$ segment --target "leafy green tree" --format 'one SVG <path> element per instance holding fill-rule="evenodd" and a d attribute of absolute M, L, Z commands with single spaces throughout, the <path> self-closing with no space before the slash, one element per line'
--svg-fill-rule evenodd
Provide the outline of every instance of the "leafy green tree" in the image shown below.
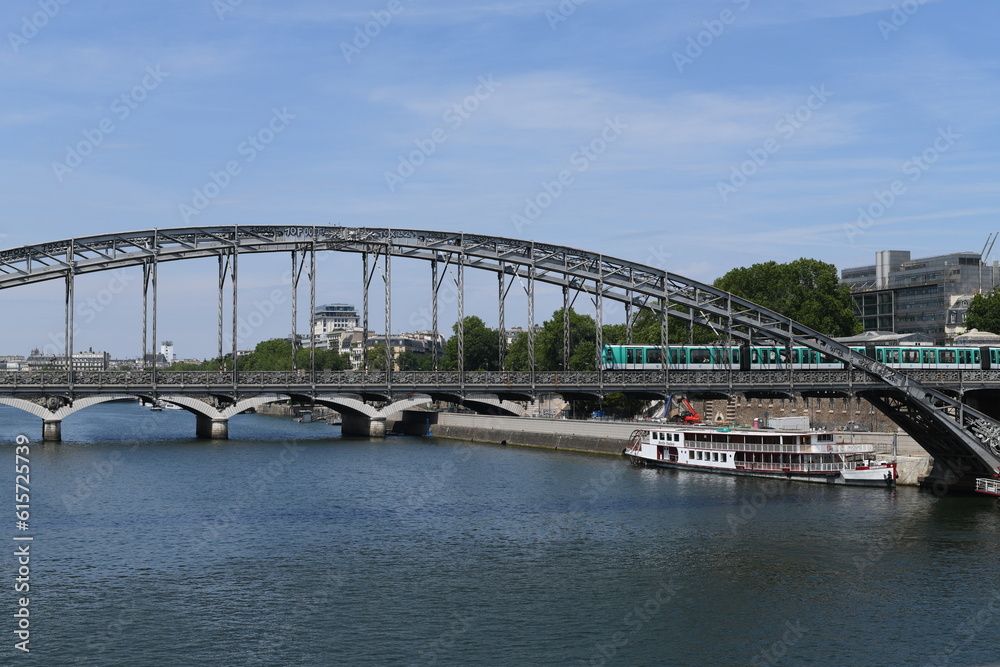
<path fill-rule="evenodd" d="M 700 324 L 696 324 L 692 327 L 686 322 L 676 317 L 671 317 L 668 323 L 668 344 L 676 345 L 695 344 L 708 344 L 718 339 L 718 335 L 709 328 Z M 649 345 L 659 345 L 661 341 L 661 317 L 659 313 L 649 309 L 643 309 L 637 314 L 633 327 L 632 342 L 636 344 Z M 627 343 L 627 330 L 625 324 L 607 325 L 604 330 L 604 343 L 622 345 Z M 676 307 L 679 311 L 682 307 Z"/>
<path fill-rule="evenodd" d="M 545 322 L 535 335 L 535 348 L 536 370 L 553 371 L 563 370 L 564 320 L 563 309 L 555 310 L 551 319 Z M 595 347 L 596 325 L 591 316 L 579 314 L 569 309 L 570 335 L 570 347 L 569 370 L 594 370 L 596 355 Z M 507 370 L 528 370 L 530 366 L 530 357 L 528 353 L 528 333 L 521 333 L 510 346 L 507 356 Z"/>
<path fill-rule="evenodd" d="M 239 369 L 249 371 L 292 371 L 292 346 L 290 341 L 286 339 L 273 339 L 259 343 L 253 352 L 239 359 Z M 331 350 L 315 349 L 315 366 L 317 370 L 345 370 L 350 368 L 350 361 L 348 357 Z M 297 349 L 295 357 L 296 367 L 300 369 L 309 369 L 311 356 L 309 349 Z M 212 369 L 217 369 L 217 362 L 210 362 L 216 366 Z"/>
<path fill-rule="evenodd" d="M 433 370 L 433 353 L 418 353 L 406 351 L 399 354 L 396 360 L 396 365 L 400 371 L 429 371 Z"/>
<path fill-rule="evenodd" d="M 802 258 L 783 265 L 773 261 L 734 269 L 715 281 L 714 286 L 773 310 L 821 333 L 831 336 L 850 336 L 861 332 L 863 328 L 855 314 L 849 287 L 840 283 L 835 266 L 813 259 Z"/>
<path fill-rule="evenodd" d="M 1000 287 L 997 287 L 987 294 L 976 294 L 970 303 L 966 314 L 965 325 L 969 330 L 974 329 L 985 332 L 1000 333 Z"/>
<path fill-rule="evenodd" d="M 497 331 L 486 326 L 482 319 L 476 316 L 468 316 L 463 319 L 464 329 L 463 341 L 464 355 L 464 369 L 468 371 L 486 371 L 499 370 L 499 335 Z M 441 368 L 454 370 L 458 368 L 458 323 L 453 325 L 453 330 L 456 335 L 447 340 L 444 347 L 444 357 L 441 363 Z"/>

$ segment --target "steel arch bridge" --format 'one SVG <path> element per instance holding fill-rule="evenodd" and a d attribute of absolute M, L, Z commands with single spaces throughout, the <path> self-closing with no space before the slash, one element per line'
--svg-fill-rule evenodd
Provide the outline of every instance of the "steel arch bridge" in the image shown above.
<path fill-rule="evenodd" d="M 168 398 L 198 415 L 200 434 L 224 436 L 224 421 L 245 408 L 299 396 L 334 405 L 357 419 L 383 420 L 401 396 L 405 405 L 415 405 L 414 393 L 466 403 L 485 411 L 518 412 L 508 400 L 548 393 L 603 395 L 617 390 L 661 397 L 682 389 L 710 391 L 722 395 L 760 392 L 760 385 L 779 394 L 864 397 L 918 441 L 935 459 L 935 478 L 950 486 L 978 475 L 1000 473 L 1000 422 L 962 402 L 964 380 L 948 391 L 946 378 L 926 385 L 773 311 L 710 286 L 658 268 L 582 250 L 524 240 L 441 231 L 325 226 L 280 226 L 276 225 L 160 229 L 82 237 L 0 251 L 0 290 L 53 280 L 65 283 L 65 369 L 72 369 L 74 290 L 76 276 L 129 267 L 143 269 L 143 351 L 157 345 L 157 267 L 164 262 L 209 258 L 218 259 L 218 352 L 222 358 L 225 321 L 223 294 L 228 281 L 231 291 L 233 359 L 237 342 L 239 257 L 257 253 L 287 253 L 291 260 L 291 335 L 295 342 L 299 284 L 304 276 L 310 284 L 310 314 L 315 315 L 316 254 L 326 252 L 354 253 L 361 257 L 364 331 L 369 329 L 369 292 L 377 272 L 383 280 L 385 332 L 391 332 L 391 267 L 394 257 L 428 261 L 433 333 L 438 333 L 438 294 L 450 273 L 457 296 L 458 372 L 406 373 L 391 370 L 390 348 L 385 346 L 387 372 L 266 374 L 251 377 L 239 371 L 195 376 L 159 370 L 155 365 L 130 375 L 86 372 L 0 373 L 0 402 L 30 411 L 43 419 L 50 436 L 58 437 L 58 422 L 73 411 L 102 401 L 138 396 Z M 577 294 L 588 295 L 596 316 L 596 349 L 600 352 L 604 300 L 624 303 L 628 329 L 641 308 L 658 314 L 661 324 L 661 345 L 665 345 L 672 321 L 710 326 L 728 341 L 762 341 L 813 348 L 844 362 L 845 370 L 816 380 L 788 370 L 750 377 L 737 370 L 698 377 L 675 369 L 631 374 L 621 371 L 553 374 L 534 370 L 535 288 L 537 282 L 560 286 L 566 311 Z M 471 269 L 496 273 L 498 285 L 499 330 L 504 331 L 504 301 L 512 287 L 519 283 L 527 299 L 529 371 L 522 373 L 477 373 L 464 370 L 464 272 Z M 564 363 L 569 352 L 569 321 L 564 317 Z M 504 368 L 505 340 L 501 335 L 500 364 Z"/>

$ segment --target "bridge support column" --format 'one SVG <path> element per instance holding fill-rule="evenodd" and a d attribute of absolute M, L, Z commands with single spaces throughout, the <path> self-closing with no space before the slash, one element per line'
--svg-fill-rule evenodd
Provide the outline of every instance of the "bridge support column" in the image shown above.
<path fill-rule="evenodd" d="M 42 441 L 57 442 L 61 441 L 61 420 L 43 420 L 43 428 Z"/>
<path fill-rule="evenodd" d="M 957 471 L 939 461 L 935 460 L 932 470 L 927 476 L 919 480 L 920 489 L 931 492 L 938 496 L 954 493 L 964 493 L 971 494 L 975 492 L 977 477 L 985 476 L 981 473 Z"/>
<path fill-rule="evenodd" d="M 201 415 L 196 415 L 196 433 L 198 438 L 218 440 L 224 440 L 228 439 L 228 419 L 213 419 L 209 417 Z"/>
<path fill-rule="evenodd" d="M 366 437 L 374 437 L 381 438 L 386 436 L 386 421 L 385 417 L 376 417 L 370 418 L 364 415 L 342 413 L 342 434 Z"/>

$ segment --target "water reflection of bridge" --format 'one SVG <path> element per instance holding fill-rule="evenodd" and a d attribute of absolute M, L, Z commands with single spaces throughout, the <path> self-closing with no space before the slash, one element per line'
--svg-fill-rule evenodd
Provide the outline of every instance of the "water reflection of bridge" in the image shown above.
<path fill-rule="evenodd" d="M 229 417 L 271 401 L 298 400 L 327 404 L 343 413 L 347 430 L 379 434 L 391 412 L 432 400 L 447 400 L 483 412 L 517 414 L 520 402 L 545 394 L 598 397 L 615 392 L 660 399 L 671 393 L 706 396 L 865 398 L 911 435 L 936 459 L 935 479 L 949 485 L 969 483 L 976 476 L 1000 472 L 1000 431 L 993 393 L 1000 385 L 997 371 L 930 371 L 898 372 L 778 314 L 708 285 L 656 268 L 585 251 L 513 239 L 436 231 L 327 227 L 256 226 L 153 230 L 64 240 L 0 252 L 0 290 L 57 279 L 65 284 L 65 367 L 71 366 L 75 283 L 79 275 L 130 267 L 142 270 L 142 349 L 157 349 L 158 266 L 165 262 L 210 258 L 218 260 L 218 353 L 223 357 L 224 292 L 230 288 L 232 357 L 236 357 L 239 299 L 239 257 L 256 253 L 285 253 L 291 258 L 291 340 L 296 340 L 299 283 L 304 276 L 310 285 L 310 313 L 314 313 L 318 253 L 333 252 L 359 255 L 363 294 L 363 327 L 369 330 L 369 291 L 377 274 L 384 290 L 384 329 L 392 332 L 392 264 L 397 259 L 420 260 L 429 267 L 429 300 L 433 335 L 438 333 L 438 295 L 447 277 L 457 305 L 458 370 L 451 372 L 346 372 L 250 373 L 238 370 L 219 373 L 168 372 L 153 367 L 131 372 L 68 372 L 0 373 L 0 403 L 19 407 L 43 419 L 45 435 L 57 439 L 62 418 L 95 403 L 139 397 L 166 399 L 196 414 L 200 435 L 224 438 Z M 844 363 L 843 371 L 762 371 L 714 370 L 551 372 L 537 371 L 482 373 L 464 370 L 465 271 L 472 269 L 496 274 L 499 329 L 504 330 L 506 295 L 518 284 L 527 305 L 529 366 L 535 370 L 535 285 L 540 282 L 561 287 L 565 311 L 581 293 L 592 304 L 596 323 L 595 351 L 602 348 L 603 303 L 607 300 L 623 303 L 629 331 L 639 310 L 653 311 L 661 320 L 661 345 L 666 342 L 671 326 L 711 325 L 728 344 L 746 340 L 816 349 Z M 564 317 L 563 368 L 569 368 L 569 317 Z M 506 341 L 501 335 L 498 363 L 506 369 Z M 393 365 L 387 348 L 384 366 Z"/>

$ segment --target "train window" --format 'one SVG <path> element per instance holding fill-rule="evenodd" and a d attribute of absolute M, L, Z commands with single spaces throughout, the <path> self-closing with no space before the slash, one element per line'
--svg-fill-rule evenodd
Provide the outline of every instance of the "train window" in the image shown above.
<path fill-rule="evenodd" d="M 737 366 L 740 362 L 740 352 L 739 348 L 731 348 L 731 363 Z"/>
<path fill-rule="evenodd" d="M 606 351 L 605 358 L 607 362 L 613 364 L 615 360 L 614 350 L 609 347 Z"/>
<path fill-rule="evenodd" d="M 652 364 L 662 364 L 662 350 L 659 348 L 650 348 L 646 350 L 646 362 Z"/>
<path fill-rule="evenodd" d="M 781 363 L 788 363 L 788 348 L 782 348 L 777 351 L 779 359 Z"/>
<path fill-rule="evenodd" d="M 969 364 L 973 363 L 973 350 L 958 350 L 958 364 Z"/>
<path fill-rule="evenodd" d="M 758 348 L 752 348 L 750 351 L 750 358 L 752 364 L 756 364 L 760 363 L 760 356 Z"/>
<path fill-rule="evenodd" d="M 900 363 L 900 350 L 897 348 L 885 348 L 885 363 L 890 364 L 896 364 Z"/>
<path fill-rule="evenodd" d="M 881 363 L 885 363 L 885 356 L 884 351 L 881 347 L 876 350 L 876 355 L 875 357 L 877 362 Z"/>
<path fill-rule="evenodd" d="M 956 363 L 956 351 L 951 349 L 943 349 L 938 351 L 938 359 L 939 363 L 944 364 L 952 364 Z"/>
<path fill-rule="evenodd" d="M 690 363 L 710 363 L 711 359 L 710 350 L 703 348 L 699 348 L 690 350 Z"/>
<path fill-rule="evenodd" d="M 670 364 L 678 364 L 682 363 L 681 356 L 683 351 L 679 349 L 670 349 L 669 354 Z"/>
<path fill-rule="evenodd" d="M 924 350 L 921 352 L 922 356 L 922 363 L 927 364 L 937 364 L 937 350 L 931 350 Z"/>
<path fill-rule="evenodd" d="M 974 350 L 972 351 L 973 363 L 978 365 L 981 364 L 980 350 Z"/>
<path fill-rule="evenodd" d="M 920 350 L 902 350 L 901 353 L 902 359 L 902 363 L 920 363 Z"/>
<path fill-rule="evenodd" d="M 626 351 L 626 364 L 632 364 L 636 363 L 634 357 L 634 353 L 633 349 L 629 348 Z"/>

